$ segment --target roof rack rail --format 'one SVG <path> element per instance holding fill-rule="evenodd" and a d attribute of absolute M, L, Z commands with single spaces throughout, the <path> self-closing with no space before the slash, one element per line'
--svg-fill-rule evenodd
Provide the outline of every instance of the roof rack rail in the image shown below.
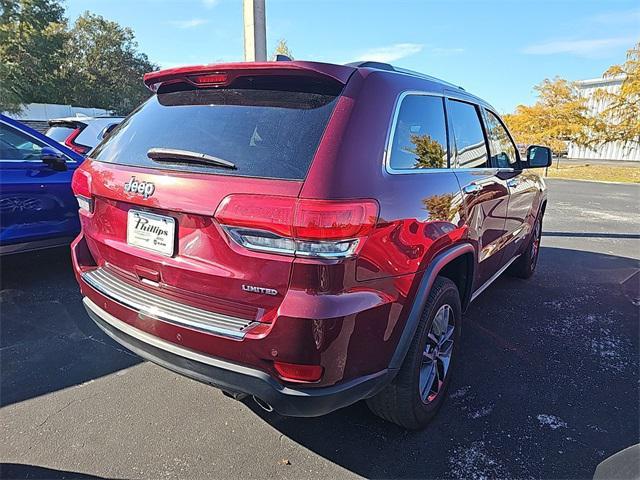
<path fill-rule="evenodd" d="M 419 72 L 407 69 L 401 68 L 396 68 L 395 71 L 401 73 L 407 74 L 437 82 L 447 86 L 464 90 L 464 88 L 449 82 L 436 77 Z"/>
<path fill-rule="evenodd" d="M 374 61 L 358 61 L 349 63 L 345 65 L 357 68 L 362 67 L 376 68 L 377 69 L 397 72 L 418 77 L 423 78 L 437 82 L 447 86 L 457 88 L 463 91 L 467 91 L 463 87 L 426 74 L 408 69 L 395 67 L 390 64 Z"/>
<path fill-rule="evenodd" d="M 395 68 L 391 65 L 387 63 L 380 62 L 374 61 L 358 61 L 356 62 L 348 63 L 345 65 L 358 68 L 361 67 L 365 67 L 374 68 L 382 70 L 395 71 Z"/>

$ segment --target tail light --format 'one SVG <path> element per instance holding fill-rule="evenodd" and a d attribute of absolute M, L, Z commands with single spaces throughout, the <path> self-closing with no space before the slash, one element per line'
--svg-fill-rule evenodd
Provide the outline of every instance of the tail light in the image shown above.
<path fill-rule="evenodd" d="M 355 255 L 376 224 L 378 213 L 378 204 L 373 200 L 331 201 L 243 194 L 232 194 L 223 200 L 215 213 L 215 217 L 234 241 L 248 249 L 266 252 L 320 258 L 342 258 Z"/>
<path fill-rule="evenodd" d="M 79 208 L 88 212 L 93 213 L 93 200 L 91 192 L 91 177 L 89 173 L 77 168 L 73 175 L 71 184 L 72 190 L 78 202 Z"/>
<path fill-rule="evenodd" d="M 78 127 L 65 139 L 64 144 L 74 151 L 79 154 L 84 155 L 91 149 L 91 147 L 79 144 L 74 141 L 79 135 L 82 131 L 83 127 Z"/>

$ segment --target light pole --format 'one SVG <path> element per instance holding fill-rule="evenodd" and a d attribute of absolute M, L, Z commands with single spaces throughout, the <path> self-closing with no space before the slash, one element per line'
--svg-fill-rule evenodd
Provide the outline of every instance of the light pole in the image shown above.
<path fill-rule="evenodd" d="M 266 23 L 265 0 L 243 0 L 244 32 L 244 53 L 245 61 L 267 61 L 266 44 Z"/>

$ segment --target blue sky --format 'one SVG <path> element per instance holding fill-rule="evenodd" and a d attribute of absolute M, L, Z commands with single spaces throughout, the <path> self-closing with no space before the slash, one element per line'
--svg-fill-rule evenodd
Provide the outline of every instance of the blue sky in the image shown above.
<path fill-rule="evenodd" d="M 573 80 L 597 77 L 612 64 L 622 62 L 627 49 L 640 39 L 640 6 L 637 1 L 615 0 L 462 1 L 302 0 L 267 0 L 267 50 L 272 51 L 278 39 L 285 38 L 296 59 L 342 63 L 362 59 L 385 61 L 446 79 L 486 99 L 502 112 L 508 112 L 521 103 L 532 103 L 535 98 L 532 86 L 544 79 L 559 76 Z M 67 0 L 67 15 L 71 21 L 86 9 L 134 29 L 141 50 L 162 67 L 229 61 L 241 61 L 243 57 L 242 0 Z"/>

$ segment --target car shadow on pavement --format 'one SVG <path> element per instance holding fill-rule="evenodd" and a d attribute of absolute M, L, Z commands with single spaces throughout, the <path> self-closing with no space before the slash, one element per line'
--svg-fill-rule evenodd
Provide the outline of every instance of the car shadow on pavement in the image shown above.
<path fill-rule="evenodd" d="M 0 463 L 0 478 L 7 480 L 16 479 L 40 479 L 44 480 L 67 479 L 71 480 L 75 479 L 94 480 L 105 478 L 82 473 L 65 471 L 31 465 L 11 463 Z"/>
<path fill-rule="evenodd" d="M 479 297 L 466 313 L 460 357 L 447 399 L 435 420 L 422 432 L 405 431 L 372 415 L 363 402 L 320 418 L 287 418 L 265 412 L 255 405 L 249 405 L 255 413 L 286 437 L 354 473 L 371 478 L 591 478 L 597 465 L 607 457 L 637 442 L 640 434 L 638 423 L 638 310 L 632 300 L 639 297 L 638 260 L 570 249 L 542 247 L 540 266 L 534 277 L 527 281 L 504 276 Z M 635 285 L 623 285 L 634 277 Z"/>
<path fill-rule="evenodd" d="M 88 381 L 134 365 L 143 360 L 123 349 L 100 331 L 89 319 L 82 305 L 80 292 L 72 271 L 69 248 L 59 248 L 38 252 L 33 252 L 3 257 L 0 266 L 0 363 L 2 367 L 0 382 L 0 407 Z"/>

